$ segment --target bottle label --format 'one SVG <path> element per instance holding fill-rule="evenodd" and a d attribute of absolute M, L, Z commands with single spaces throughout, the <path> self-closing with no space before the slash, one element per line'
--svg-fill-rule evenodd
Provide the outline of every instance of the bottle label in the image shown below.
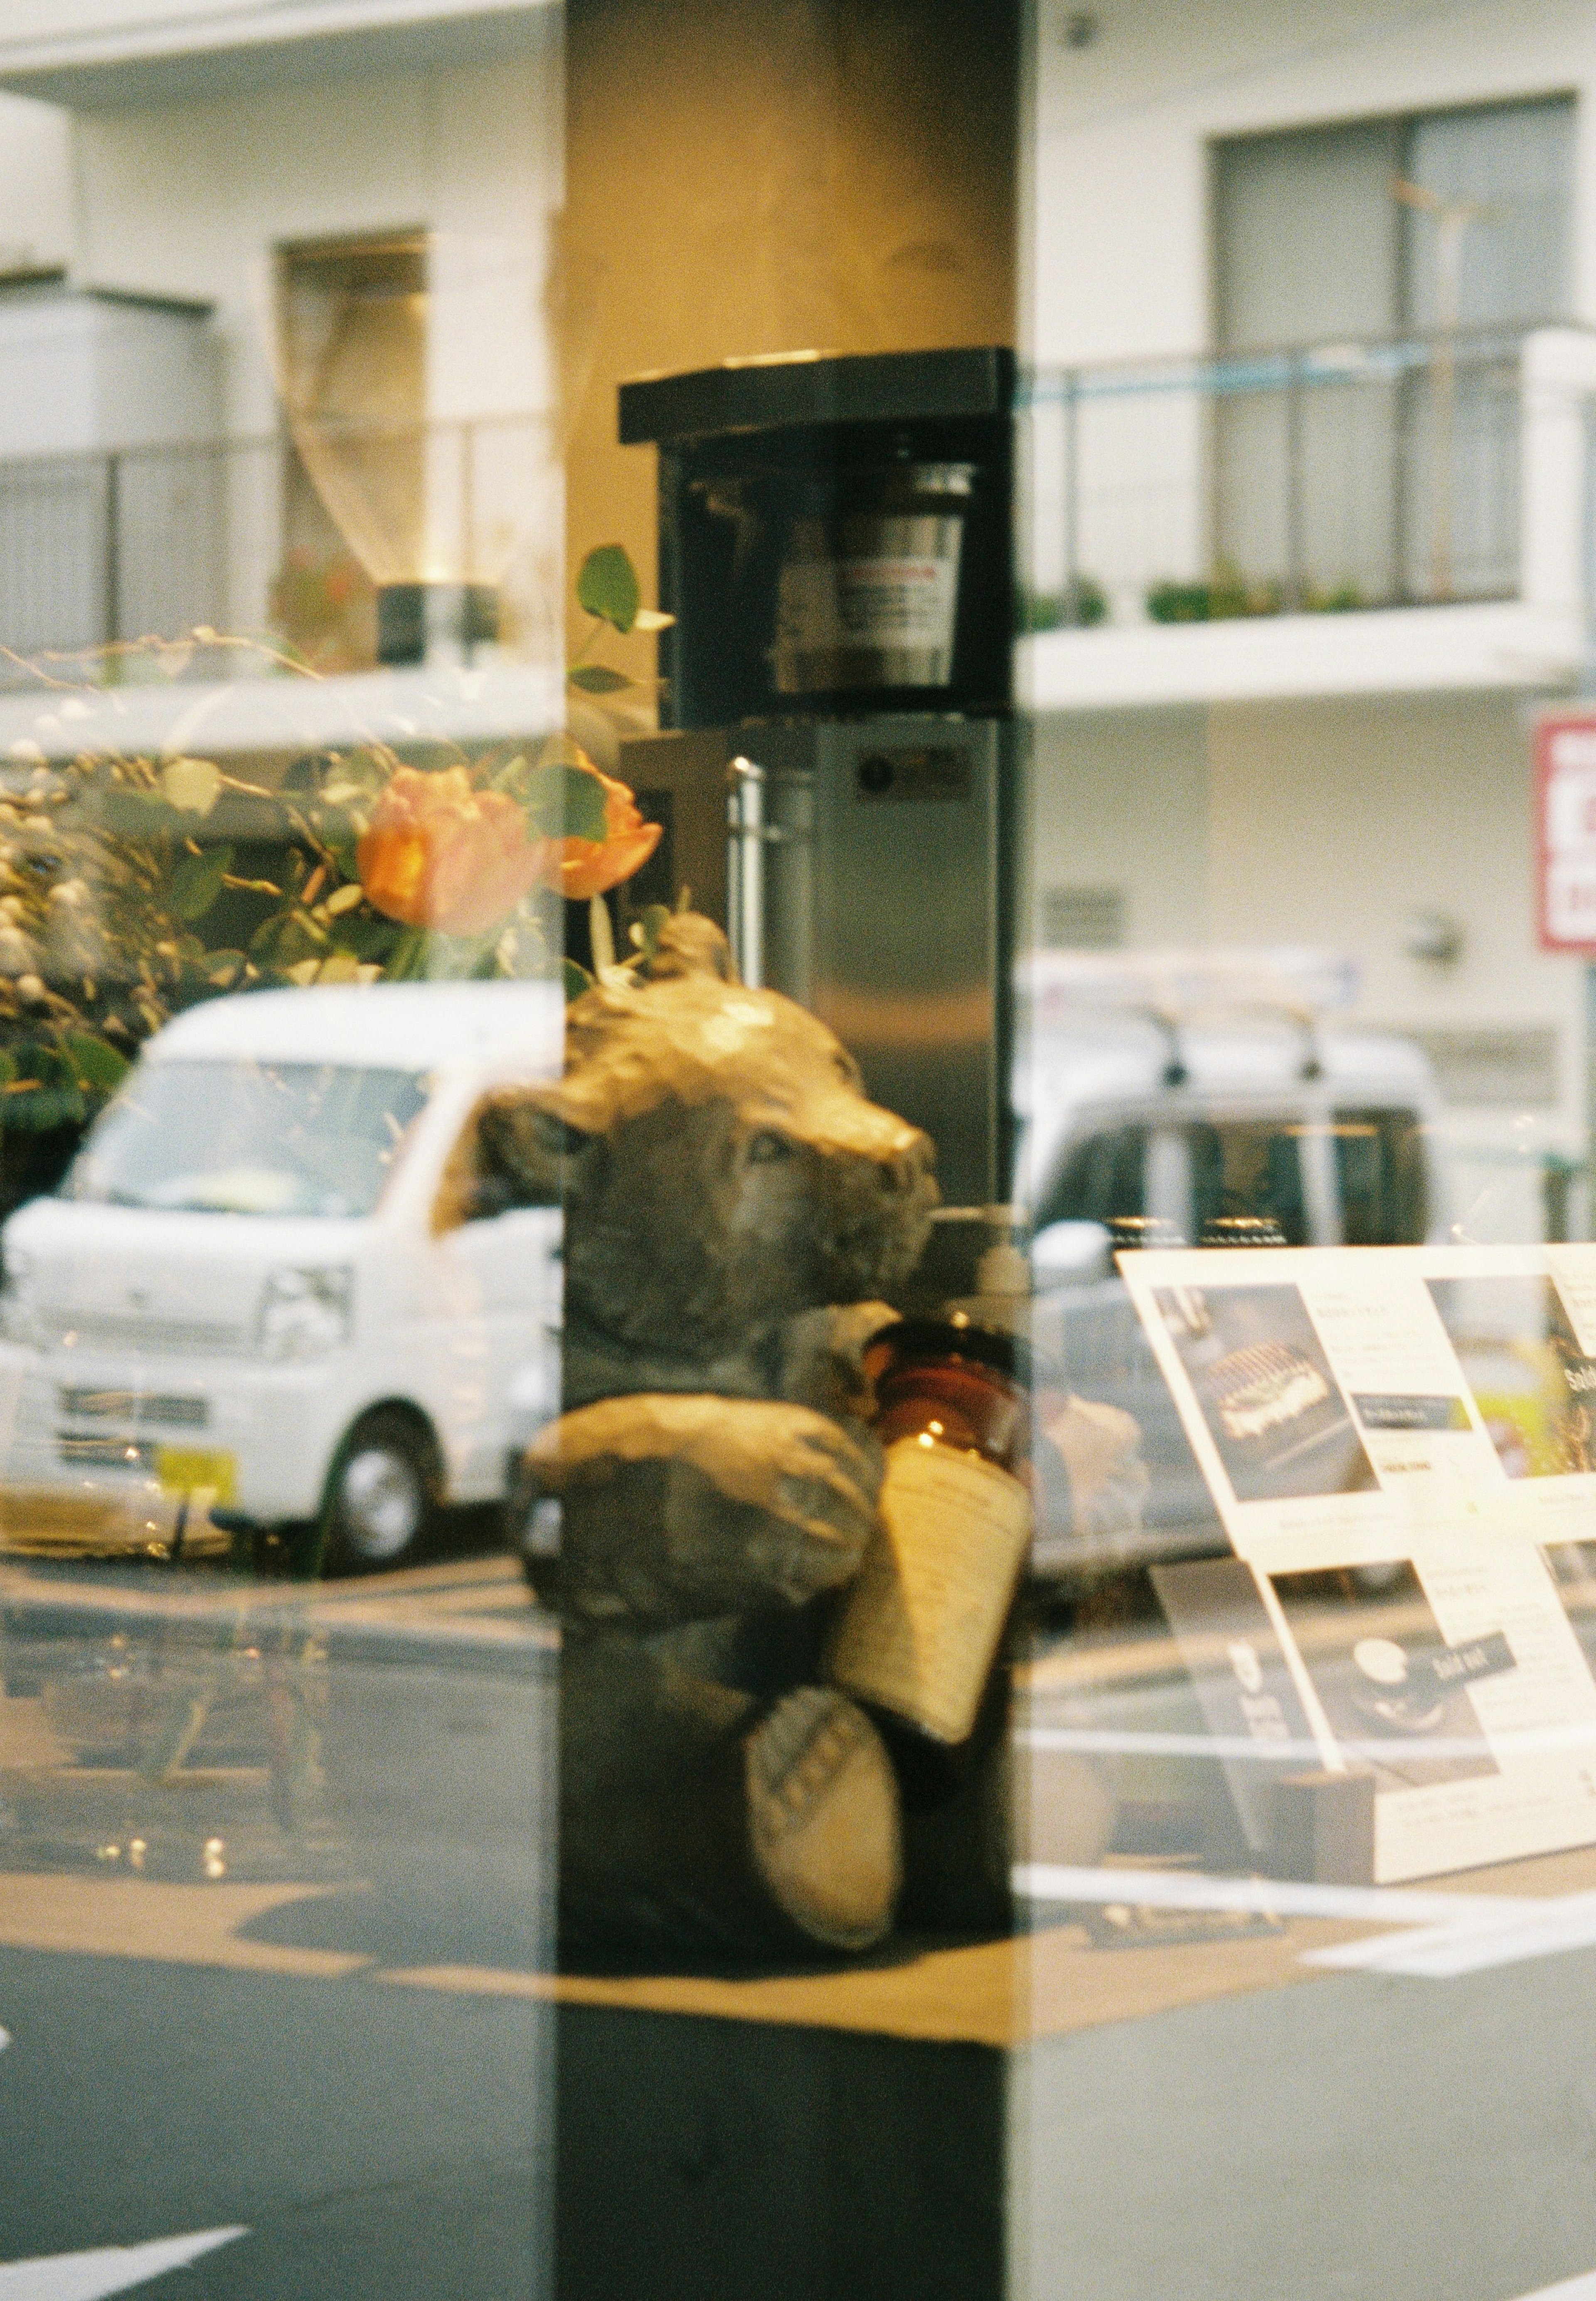
<path fill-rule="evenodd" d="M 1030 1540 L 1032 1515 L 1029 1495 L 1018 1480 L 975 1455 L 920 1438 L 904 1438 L 890 1445 L 880 1502 L 881 1524 L 833 1632 L 827 1660 L 831 1682 L 907 1719 L 923 1732 L 948 1745 L 964 1741 L 971 1731 Z"/>
<path fill-rule="evenodd" d="M 942 684 L 950 677 L 957 597 L 959 524 L 950 521 L 932 523 L 950 531 L 944 548 L 923 553 L 790 561 L 780 570 L 774 660 L 778 691 L 798 692 L 810 686 L 873 679 L 874 683 Z"/>
<path fill-rule="evenodd" d="M 944 648 L 951 646 L 957 599 L 957 556 L 948 555 L 791 561 L 780 571 L 777 625 L 781 637 L 804 650 L 848 644 Z"/>

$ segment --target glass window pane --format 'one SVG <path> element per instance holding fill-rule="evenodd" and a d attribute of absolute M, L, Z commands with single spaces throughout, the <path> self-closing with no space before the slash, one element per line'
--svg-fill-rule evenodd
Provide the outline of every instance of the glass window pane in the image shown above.
<path fill-rule="evenodd" d="M 311 1065 L 183 1061 L 142 1064 L 100 1120 L 62 1184 L 62 1196 L 80 1201 L 196 1212 L 294 1216 L 359 1216 L 372 1213 L 427 1090 L 424 1078 L 403 1072 Z"/>
<path fill-rule="evenodd" d="M 1333 1127 L 1343 1240 L 1349 1246 L 1420 1243 L 1428 1234 L 1430 1218 L 1422 1124 L 1418 1113 L 1399 1109 L 1371 1110 L 1337 1109 Z"/>
<path fill-rule="evenodd" d="M 1567 98 L 1547 102 L 1490 106 L 1432 114 L 1412 121 L 1401 165 L 1427 204 L 1408 205 L 1404 217 L 1404 317 L 1411 325 L 1474 328 L 1557 321 L 1569 312 L 1569 271 L 1575 107 Z"/>
<path fill-rule="evenodd" d="M 1145 1127 L 1124 1126 L 1093 1133 L 1070 1149 L 1050 1189 L 1044 1195 L 1036 1227 L 1060 1221 L 1088 1221 L 1108 1225 L 1123 1217 L 1140 1218 L 1149 1211 L 1145 1202 L 1144 1176 L 1148 1139 Z"/>
<path fill-rule="evenodd" d="M 1197 1235 L 1219 1242 L 1211 1226 L 1228 1221 L 1250 1219 L 1276 1225 L 1286 1243 L 1299 1245 L 1310 1242 L 1301 1161 L 1302 1129 L 1291 1123 L 1229 1121 L 1194 1125 L 1188 1130 Z"/>

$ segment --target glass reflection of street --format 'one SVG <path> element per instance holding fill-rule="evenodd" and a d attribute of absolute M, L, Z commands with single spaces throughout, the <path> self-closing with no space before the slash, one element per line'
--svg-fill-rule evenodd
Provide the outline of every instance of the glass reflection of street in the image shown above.
<path fill-rule="evenodd" d="M 543 2289 L 547 2235 L 544 1828 L 555 1641 L 512 1561 L 469 1554 L 342 1585 L 246 1584 L 220 1570 L 0 1560 L 0 2020 L 11 2036 L 0 2071 L 13 2159 L 0 2209 L 0 2261 L 31 2260 L 128 2242 L 129 2231 L 245 2229 L 185 2274 L 196 2295 L 430 2292 Z"/>

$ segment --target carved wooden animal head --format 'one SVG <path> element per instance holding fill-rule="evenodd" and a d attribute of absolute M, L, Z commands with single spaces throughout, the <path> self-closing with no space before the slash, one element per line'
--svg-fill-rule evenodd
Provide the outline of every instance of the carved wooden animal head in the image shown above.
<path fill-rule="evenodd" d="M 708 921 L 688 915 L 670 921 L 643 982 L 589 991 L 569 1009 L 565 1076 L 538 1097 L 542 1140 L 526 1156 L 559 1159 L 565 1209 L 566 1319 L 631 1346 L 696 1360 L 738 1346 L 754 1327 L 806 1309 L 890 1293 L 919 1259 L 936 1201 L 932 1145 L 922 1132 L 866 1100 L 853 1060 L 824 1025 L 787 998 L 732 982 L 724 939 Z"/>

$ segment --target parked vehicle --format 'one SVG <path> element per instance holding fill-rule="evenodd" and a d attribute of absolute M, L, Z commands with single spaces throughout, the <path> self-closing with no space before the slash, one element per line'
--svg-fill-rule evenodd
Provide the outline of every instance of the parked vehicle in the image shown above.
<path fill-rule="evenodd" d="M 506 1156 L 514 1091 L 556 1075 L 563 1053 L 563 1001 L 556 984 L 342 985 L 221 1000 L 186 1014 L 150 1041 L 54 1195 L 30 1201 L 5 1224 L 0 1313 L 0 1483 L 6 1540 L 38 1548 L 77 1538 L 83 1516 L 121 1520 L 133 1547 L 178 1550 L 211 1525 L 230 1533 L 323 1528 L 329 1571 L 396 1565 L 415 1556 L 441 1503 L 497 1501 L 504 1491 L 511 1377 L 558 1346 L 560 1210 Z"/>
<path fill-rule="evenodd" d="M 1174 1244 L 1396 1245 L 1445 1237 L 1449 1216 L 1444 1177 L 1434 1147 L 1438 1100 L 1426 1056 L 1398 1035 L 1350 1029 L 1332 1019 L 1356 988 L 1345 964 L 1314 951 L 1199 954 L 1037 955 L 1024 976 L 1025 1050 L 1015 1075 L 1020 1129 L 1017 1196 L 1031 1232 L 1032 1335 L 1040 1354 L 1080 1396 L 1121 1406 L 1136 1418 L 1151 1480 L 1140 1528 L 1101 1537 L 1097 1547 L 1117 1559 L 1224 1544 L 1201 1476 L 1113 1259 L 1119 1249 Z M 1093 1545 L 1065 1535 L 1037 1559 L 1043 1571 L 1089 1561 Z"/>

